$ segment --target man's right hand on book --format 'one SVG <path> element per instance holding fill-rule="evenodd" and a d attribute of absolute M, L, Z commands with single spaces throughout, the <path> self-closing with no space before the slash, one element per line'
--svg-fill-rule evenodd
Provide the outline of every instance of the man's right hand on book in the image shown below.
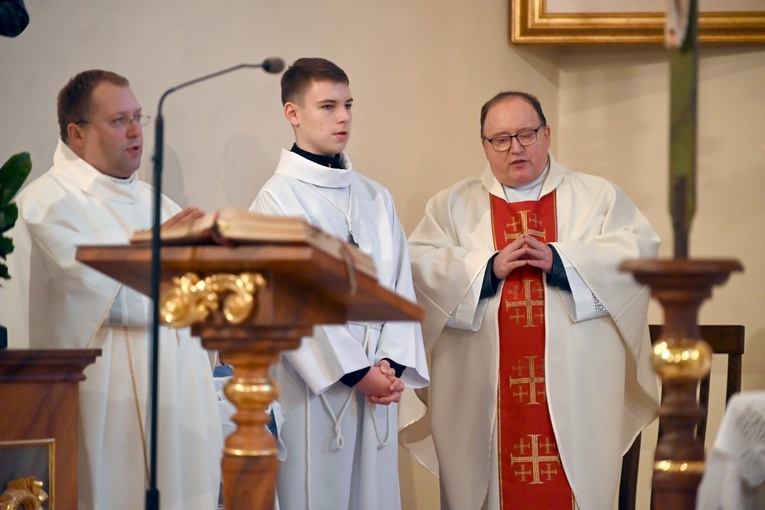
<path fill-rule="evenodd" d="M 198 219 L 204 216 L 205 214 L 201 209 L 195 206 L 189 206 L 167 220 L 160 226 L 163 228 L 170 227 Z"/>

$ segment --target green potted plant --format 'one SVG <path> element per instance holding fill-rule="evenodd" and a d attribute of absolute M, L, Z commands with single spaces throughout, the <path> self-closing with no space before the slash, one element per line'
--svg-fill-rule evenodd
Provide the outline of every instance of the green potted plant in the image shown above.
<path fill-rule="evenodd" d="M 18 217 L 18 209 L 13 199 L 29 175 L 32 167 L 30 155 L 26 152 L 22 152 L 11 157 L 0 169 L 0 287 L 2 281 L 11 278 L 8 269 L 5 263 L 9 254 L 13 251 L 14 245 L 10 237 L 6 237 L 6 232 L 13 227 Z M 7 330 L 0 324 L 0 348 L 7 348 Z"/>

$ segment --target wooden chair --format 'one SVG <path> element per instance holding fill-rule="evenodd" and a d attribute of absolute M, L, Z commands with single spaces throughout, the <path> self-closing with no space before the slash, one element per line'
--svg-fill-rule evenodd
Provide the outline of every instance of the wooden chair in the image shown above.
<path fill-rule="evenodd" d="M 742 357 L 744 353 L 745 339 L 745 329 L 743 325 L 700 325 L 701 336 L 710 346 L 714 354 L 726 354 L 728 358 L 726 394 L 726 405 L 733 394 L 739 392 L 741 387 L 741 379 Z M 618 499 L 618 510 L 635 510 L 639 459 L 640 454 L 641 436 L 639 435 L 623 458 Z M 704 409 L 708 409 L 710 380 L 708 375 L 700 382 L 699 403 Z M 697 436 L 702 443 L 705 439 L 707 426 L 707 414 L 705 413 L 697 428 Z M 649 325 L 652 343 L 658 341 L 662 325 Z"/>

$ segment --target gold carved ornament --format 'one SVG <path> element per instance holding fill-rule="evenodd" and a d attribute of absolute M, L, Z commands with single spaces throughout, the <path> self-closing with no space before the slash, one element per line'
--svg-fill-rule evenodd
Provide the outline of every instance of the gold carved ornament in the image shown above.
<path fill-rule="evenodd" d="M 180 277 L 173 278 L 172 287 L 164 291 L 160 297 L 160 316 L 163 322 L 172 327 L 182 328 L 206 320 L 210 313 L 220 307 L 220 294 L 228 294 L 223 300 L 222 311 L 227 321 L 234 325 L 243 323 L 251 313 L 255 305 L 255 295 L 258 289 L 265 286 L 266 280 L 261 274 L 245 272 L 238 275 L 228 274 L 217 274 L 201 279 L 195 273 L 187 273 Z"/>
<path fill-rule="evenodd" d="M 655 370 L 662 380 L 676 379 L 699 380 L 704 377 L 710 372 L 713 352 L 710 346 L 701 339 L 685 338 L 668 338 L 656 343 L 653 349 L 652 362 Z M 705 465 L 704 461 L 692 460 L 676 460 L 656 459 L 654 465 L 654 471 L 670 473 L 676 473 L 703 474 Z"/>
<path fill-rule="evenodd" d="M 678 339 L 671 338 L 663 339 L 654 345 L 652 359 L 653 366 L 658 375 L 664 380 L 669 379 L 680 379 L 697 380 L 706 376 L 710 372 L 712 361 L 712 349 L 707 343 L 700 339 L 692 339 L 682 338 Z"/>
<path fill-rule="evenodd" d="M 19 509 L 28 510 L 39 510 L 43 508 L 41 504 L 48 499 L 48 495 L 43 489 L 43 482 L 38 480 L 34 477 L 26 477 L 9 482 L 5 491 L 0 496 L 0 510 L 15 510 Z"/>

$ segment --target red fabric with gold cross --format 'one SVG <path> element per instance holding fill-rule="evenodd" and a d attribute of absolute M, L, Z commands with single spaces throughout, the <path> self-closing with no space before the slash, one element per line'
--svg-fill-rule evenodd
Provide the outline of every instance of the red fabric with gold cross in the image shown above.
<path fill-rule="evenodd" d="M 545 300 L 542 270 L 529 266 L 524 266 L 511 272 L 503 286 L 499 311 L 499 325 L 500 347 L 499 353 L 498 428 L 500 495 L 503 510 L 518 509 L 574 509 L 572 492 L 561 463 L 547 405 L 545 385 Z M 510 203 L 491 195 L 495 249 L 500 250 L 524 233 L 531 235 L 543 242 L 548 243 L 556 240 L 555 192 L 534 201 Z"/>

